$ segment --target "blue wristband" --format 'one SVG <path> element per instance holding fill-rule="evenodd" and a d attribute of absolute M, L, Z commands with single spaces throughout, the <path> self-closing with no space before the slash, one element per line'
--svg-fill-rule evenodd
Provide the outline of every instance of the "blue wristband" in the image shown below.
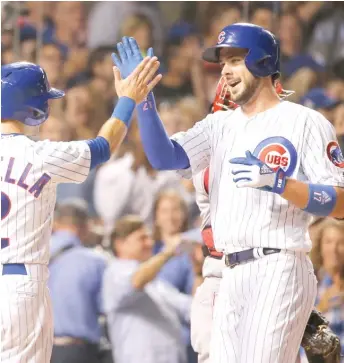
<path fill-rule="evenodd" d="M 111 154 L 110 150 L 110 146 L 108 142 L 105 138 L 99 136 L 94 139 L 85 140 L 87 141 L 85 142 L 89 145 L 91 156 L 90 170 L 91 169 L 92 169 L 100 164 L 105 162 L 109 160 Z"/>
<path fill-rule="evenodd" d="M 329 216 L 335 207 L 337 198 L 337 194 L 333 186 L 324 185 L 316 184 L 309 184 L 309 197 L 307 206 L 303 210 L 314 215 L 324 217 Z"/>
<path fill-rule="evenodd" d="M 279 168 L 276 173 L 275 183 L 274 184 L 271 190 L 271 191 L 280 195 L 281 194 L 284 192 L 286 184 L 286 176 L 284 170 L 281 168 Z"/>
<path fill-rule="evenodd" d="M 132 114 L 136 106 L 136 102 L 132 99 L 124 96 L 125 97 L 120 97 L 113 111 L 112 116 L 114 118 L 116 118 L 120 120 L 125 123 L 127 127 L 129 127 L 131 122 Z"/>

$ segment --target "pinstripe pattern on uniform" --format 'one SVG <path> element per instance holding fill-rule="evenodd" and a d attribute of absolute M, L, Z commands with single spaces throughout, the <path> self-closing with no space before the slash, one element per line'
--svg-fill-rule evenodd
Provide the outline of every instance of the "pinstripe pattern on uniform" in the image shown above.
<path fill-rule="evenodd" d="M 53 334 L 52 315 L 49 293 L 46 284 L 48 277 L 49 248 L 53 215 L 56 198 L 56 184 L 64 182 L 81 182 L 86 179 L 90 165 L 90 151 L 86 142 L 59 143 L 47 141 L 35 142 L 23 135 L 17 136 L 2 136 L 1 161 L 1 191 L 6 194 L 11 202 L 11 207 L 8 213 L 1 221 L 1 238 L 9 238 L 9 245 L 1 250 L 1 264 L 8 263 L 21 263 L 25 264 L 28 276 L 14 275 L 2 275 L 2 268 L 0 272 L 0 286 L 1 342 L 0 361 L 6 363 L 20 362 L 31 363 L 46 363 L 50 361 Z M 29 190 L 35 185 L 33 192 Z"/>
<path fill-rule="evenodd" d="M 12 202 L 12 207 L 9 214 L 1 223 L 2 232 L 2 236 L 10 237 L 10 245 L 1 251 L 1 263 L 30 263 L 47 264 L 49 257 L 49 242 L 51 231 L 53 212 L 56 199 L 56 183 L 69 182 L 80 183 L 86 179 L 90 165 L 90 152 L 87 143 L 82 141 L 70 142 L 57 142 L 43 141 L 35 142 L 24 136 L 2 137 L 2 161 L 1 165 L 2 185 L 2 191 L 6 193 Z M 28 163 L 33 164 L 25 180 L 30 187 L 26 190 L 16 185 L 4 181 L 9 158 L 13 157 L 15 161 L 10 176 L 17 181 Z M 38 181 L 44 173 L 50 176 L 52 182 L 48 182 L 43 188 L 37 199 L 27 190 Z M 63 154 L 63 158 L 58 157 Z"/>
<path fill-rule="evenodd" d="M 270 255 L 236 267 L 232 269 L 226 268 L 223 272 L 223 277 L 215 307 L 211 344 L 211 361 L 221 363 L 288 363 L 295 362 L 306 323 L 315 301 L 316 289 L 316 280 L 312 270 L 311 262 L 303 252 L 291 252 L 283 251 L 279 254 Z"/>
<path fill-rule="evenodd" d="M 6 295 L 6 299 L 2 298 L 0 302 L 1 326 L 1 336 L 0 359 L 2 363 L 44 363 L 49 362 L 51 354 L 53 334 L 52 323 L 52 316 L 49 293 L 44 281 L 34 281 L 26 276 L 7 276 L 1 278 L 0 283 L 1 297 Z"/>
<path fill-rule="evenodd" d="M 205 161 L 210 159 L 210 178 L 209 185 L 211 205 L 211 214 L 216 250 L 228 253 L 254 247 L 270 247 L 309 252 L 311 244 L 306 232 L 310 219 L 309 214 L 295 207 L 279 195 L 251 188 L 237 188 L 233 181 L 233 176 L 231 172 L 230 158 L 244 156 L 247 149 L 253 152 L 262 141 L 271 137 L 283 137 L 293 144 L 297 152 L 297 160 L 291 177 L 305 181 L 322 183 L 338 186 L 344 186 L 343 171 L 333 165 L 326 156 L 325 148 L 328 142 L 336 139 L 333 127 L 318 113 L 302 106 L 284 100 L 276 106 L 251 118 L 247 118 L 239 108 L 234 111 L 216 113 L 209 116 L 185 133 L 179 134 L 176 140 L 188 153 L 193 173 L 199 172 L 199 168 L 206 168 Z M 201 144 L 199 152 L 195 152 L 194 145 Z"/>

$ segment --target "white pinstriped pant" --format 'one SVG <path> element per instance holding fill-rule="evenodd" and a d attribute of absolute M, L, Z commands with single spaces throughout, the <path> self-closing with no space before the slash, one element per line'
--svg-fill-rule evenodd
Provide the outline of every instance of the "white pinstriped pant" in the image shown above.
<path fill-rule="evenodd" d="M 305 327 L 315 302 L 317 281 L 313 272 L 313 266 L 308 256 L 302 252 L 281 251 L 237 266 L 232 269 L 228 268 L 224 269 L 219 291 L 216 301 L 213 319 L 210 353 L 210 363 L 290 363 L 296 361 Z"/>
<path fill-rule="evenodd" d="M 0 363 L 50 363 L 53 341 L 53 322 L 52 311 L 49 293 L 46 280 L 40 281 L 31 276 L 11 275 L 0 276 L 0 328 L 1 332 L 0 355 Z M 44 270 L 48 268 L 45 266 L 37 269 Z"/>

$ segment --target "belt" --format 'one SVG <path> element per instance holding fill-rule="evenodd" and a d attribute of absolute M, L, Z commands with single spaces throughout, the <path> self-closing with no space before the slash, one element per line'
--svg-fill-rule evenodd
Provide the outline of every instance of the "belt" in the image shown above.
<path fill-rule="evenodd" d="M 26 264 L 18 263 L 6 263 L 2 265 L 2 275 L 27 275 L 27 271 L 25 265 Z"/>
<path fill-rule="evenodd" d="M 221 260 L 223 256 L 223 253 L 215 250 L 210 250 L 206 245 L 202 245 L 202 250 L 204 258 L 205 257 L 211 257 L 215 259 Z"/>
<path fill-rule="evenodd" d="M 243 262 L 245 262 L 258 258 L 263 257 L 258 253 L 262 250 L 263 255 L 268 255 L 276 253 L 280 253 L 281 249 L 270 248 L 266 248 L 260 249 L 254 248 L 252 249 L 246 250 L 225 255 L 225 263 L 227 267 L 233 268 Z"/>
<path fill-rule="evenodd" d="M 53 344 L 56 345 L 60 346 L 73 345 L 81 345 L 88 344 L 88 342 L 86 340 L 79 338 L 70 337 L 66 336 L 62 336 L 60 337 L 54 337 Z"/>

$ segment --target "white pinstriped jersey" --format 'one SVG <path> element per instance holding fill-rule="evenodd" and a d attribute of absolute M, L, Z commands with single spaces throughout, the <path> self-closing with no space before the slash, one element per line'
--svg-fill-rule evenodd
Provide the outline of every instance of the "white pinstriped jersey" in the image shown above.
<path fill-rule="evenodd" d="M 56 196 L 56 187 L 58 183 L 82 183 L 87 177 L 89 172 L 91 156 L 88 144 L 84 141 L 62 142 L 51 142 L 47 140 L 35 142 L 23 135 L 2 135 L 1 146 L 1 263 L 27 263 L 48 264 L 49 258 L 49 246 Z"/>
<path fill-rule="evenodd" d="M 205 174 L 206 168 L 199 173 L 193 176 L 193 182 L 195 189 L 196 198 L 196 202 L 198 206 L 200 211 L 201 221 L 201 229 L 202 229 L 207 226 L 211 225 L 210 218 L 210 207 L 209 196 L 206 190 L 205 189 Z"/>
<path fill-rule="evenodd" d="M 186 151 L 190 160 L 192 174 L 197 174 L 210 164 L 210 196 L 211 218 L 216 250 L 230 253 L 254 247 L 272 247 L 284 249 L 309 251 L 311 247 L 307 229 L 311 216 L 276 194 L 251 188 L 237 188 L 234 182 L 229 159 L 236 157 L 243 157 L 248 149 L 275 170 L 281 166 L 289 177 L 308 182 L 344 187 L 344 161 L 337 142 L 334 128 L 320 113 L 297 104 L 282 100 L 278 105 L 249 119 L 239 108 L 232 112 L 219 112 L 208 116 L 186 132 L 177 134 L 173 137 Z M 179 171 L 184 176 L 191 177 L 191 169 Z"/>

